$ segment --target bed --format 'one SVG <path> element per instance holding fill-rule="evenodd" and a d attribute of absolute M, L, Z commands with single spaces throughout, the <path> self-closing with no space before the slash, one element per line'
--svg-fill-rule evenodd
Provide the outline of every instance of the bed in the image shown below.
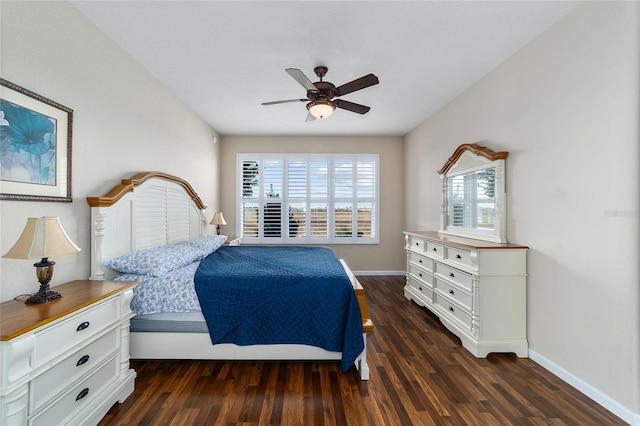
<path fill-rule="evenodd" d="M 161 172 L 142 172 L 116 186 L 102 196 L 87 198 L 91 211 L 91 279 L 135 279 L 141 283 L 136 288 L 132 308 L 139 313 L 132 319 L 130 335 L 130 355 L 135 359 L 277 360 L 340 360 L 343 372 L 355 364 L 362 380 L 369 380 L 369 370 L 366 358 L 366 336 L 373 330 L 362 286 L 342 259 L 337 259 L 331 249 L 317 247 L 224 246 L 224 236 L 205 235 L 205 205 L 187 181 Z M 289 312 L 317 309 L 315 317 L 332 308 L 340 305 L 338 314 L 328 316 L 343 318 L 344 325 L 327 323 L 311 324 L 311 320 L 297 321 L 306 334 L 325 334 L 322 344 L 295 337 L 269 339 L 265 330 L 279 329 L 287 331 L 290 323 Z M 143 298 L 145 291 L 162 304 L 178 302 L 180 292 L 189 293 L 178 310 L 172 307 L 146 310 L 137 306 L 137 298 Z M 224 311 L 228 305 L 238 305 L 241 310 L 269 317 L 234 318 L 235 323 L 228 322 L 238 312 Z M 116 261 L 129 259 L 136 258 L 135 268 L 132 272 Z M 317 265 L 326 258 L 329 264 L 304 272 L 305 265 Z M 167 280 L 180 281 L 179 291 L 167 284 Z M 333 294 L 343 294 L 345 299 L 331 302 Z M 287 259 L 284 265 L 274 264 L 276 258 Z M 301 253 L 276 253 L 287 248 Z M 164 257 L 168 251 L 181 260 Z M 314 289 L 318 289 L 317 299 L 311 299 Z M 213 287 L 222 293 L 210 293 L 209 287 Z M 281 291 L 274 292 L 273 285 L 282 287 Z M 190 275 L 192 285 L 184 284 Z M 168 291 L 171 297 L 164 297 L 162 291 Z M 149 270 L 137 270 L 144 264 Z M 220 332 L 222 323 L 226 328 L 224 333 Z M 341 340 L 343 346 L 337 346 L 336 340 Z M 339 329 L 344 334 L 333 336 Z M 195 245 L 199 254 L 192 253 Z"/>

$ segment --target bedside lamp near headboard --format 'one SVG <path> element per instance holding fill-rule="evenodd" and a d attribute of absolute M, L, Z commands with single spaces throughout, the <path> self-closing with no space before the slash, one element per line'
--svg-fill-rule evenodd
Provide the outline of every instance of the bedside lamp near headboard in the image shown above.
<path fill-rule="evenodd" d="M 220 225 L 225 225 L 227 224 L 223 216 L 222 212 L 215 212 L 210 224 L 215 225 L 217 225 L 216 232 L 217 230 L 217 235 L 220 235 Z"/>

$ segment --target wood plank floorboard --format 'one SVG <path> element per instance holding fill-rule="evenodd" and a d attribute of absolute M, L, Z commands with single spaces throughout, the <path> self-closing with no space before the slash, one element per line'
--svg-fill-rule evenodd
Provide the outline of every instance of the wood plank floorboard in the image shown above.
<path fill-rule="evenodd" d="M 491 354 L 485 359 L 475 358 L 461 346 L 459 339 L 447 330 L 433 314 L 403 297 L 404 276 L 357 277 L 365 289 L 369 310 L 376 329 L 368 335 L 368 362 L 371 372 L 370 381 L 361 382 L 355 367 L 343 375 L 338 362 L 237 362 L 176 360 L 132 360 L 131 365 L 137 372 L 135 391 L 125 402 L 113 405 L 99 426 L 132 425 L 295 425 L 372 425 L 482 425 L 598 425 L 626 425 L 623 421 L 531 360 L 518 358 L 513 354 Z"/>

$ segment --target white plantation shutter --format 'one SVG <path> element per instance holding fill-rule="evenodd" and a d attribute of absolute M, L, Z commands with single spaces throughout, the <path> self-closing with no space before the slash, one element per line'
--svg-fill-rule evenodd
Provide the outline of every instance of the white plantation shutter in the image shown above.
<path fill-rule="evenodd" d="M 336 202 L 334 205 L 335 207 L 333 212 L 335 220 L 334 231 L 334 238 L 351 238 L 353 235 L 353 207 L 352 203 L 346 202 Z"/>
<path fill-rule="evenodd" d="M 259 178 L 260 174 L 259 170 L 260 164 L 257 160 L 247 160 L 239 162 L 240 178 L 239 185 L 241 188 L 239 211 L 241 227 L 240 234 L 249 238 L 254 238 L 259 237 L 260 205 L 258 202 L 259 196 L 259 189 L 260 183 Z"/>
<path fill-rule="evenodd" d="M 343 159 L 345 160 L 338 160 L 333 162 L 334 178 L 334 208 L 333 212 L 335 223 L 333 237 L 338 239 L 349 238 L 353 237 L 353 228 L 354 216 L 353 201 L 355 187 L 354 182 L 354 167 L 353 160 Z"/>
<path fill-rule="evenodd" d="M 243 240 L 248 243 L 302 243 L 306 244 L 349 243 L 378 243 L 378 155 L 337 155 L 311 154 L 307 155 L 237 154 L 239 203 L 237 216 L 238 232 L 242 232 Z"/>
<path fill-rule="evenodd" d="M 357 231 L 359 237 L 372 237 L 377 235 L 376 228 L 376 218 L 377 212 L 376 205 L 376 165 L 374 161 L 370 160 L 366 161 L 357 161 L 355 197 L 356 203 L 356 210 L 355 215 Z"/>
<path fill-rule="evenodd" d="M 328 236 L 327 205 L 327 203 L 317 202 L 310 203 L 309 227 L 310 233 L 310 237 L 315 238 L 326 239 Z"/>
<path fill-rule="evenodd" d="M 279 199 L 283 189 L 283 164 L 282 160 L 268 160 L 262 162 L 262 168 L 263 192 L 265 197 L 270 198 L 275 198 Z"/>
<path fill-rule="evenodd" d="M 262 161 L 262 193 L 264 197 L 262 200 L 262 223 L 263 237 L 268 238 L 281 238 L 283 229 L 282 214 L 282 202 L 283 178 L 283 164 L 282 160 L 276 159 L 277 160 L 267 159 Z"/>
<path fill-rule="evenodd" d="M 242 235 L 249 237 L 259 237 L 259 207 L 258 203 L 248 203 L 244 202 L 241 204 L 242 224 L 243 224 L 242 231 Z"/>
<path fill-rule="evenodd" d="M 337 161 L 334 161 L 334 195 L 335 199 L 352 199 L 353 197 L 354 184 L 353 179 L 354 178 L 353 173 L 354 166 L 352 161 L 341 160 Z"/>
<path fill-rule="evenodd" d="M 307 185 L 307 162 L 303 160 L 291 160 L 287 162 L 287 183 L 288 205 L 288 238 L 304 238 L 308 235 L 306 233 L 307 225 L 307 205 L 306 201 L 308 192 Z"/>
<path fill-rule="evenodd" d="M 288 238 L 303 238 L 307 236 L 307 203 L 302 202 L 298 203 L 289 203 L 288 218 Z"/>
<path fill-rule="evenodd" d="M 309 168 L 310 172 L 309 176 L 310 190 L 310 196 L 312 200 L 327 200 L 329 195 L 329 161 L 328 160 L 313 160 L 309 161 Z"/>
<path fill-rule="evenodd" d="M 357 204 L 357 210 L 356 215 L 358 236 L 365 237 L 371 237 L 375 232 L 375 219 L 374 215 L 375 209 L 373 202 L 359 201 Z"/>
<path fill-rule="evenodd" d="M 329 230 L 328 223 L 329 189 L 329 159 L 312 159 L 308 161 L 309 167 L 308 182 L 309 192 L 308 196 L 309 204 L 309 235 L 311 239 L 316 238 L 320 240 L 327 240 L 329 236 L 328 231 Z"/>
<path fill-rule="evenodd" d="M 288 187 L 288 197 L 291 198 L 305 199 L 307 196 L 307 162 L 299 160 L 297 161 L 288 161 L 288 168 L 287 179 Z"/>

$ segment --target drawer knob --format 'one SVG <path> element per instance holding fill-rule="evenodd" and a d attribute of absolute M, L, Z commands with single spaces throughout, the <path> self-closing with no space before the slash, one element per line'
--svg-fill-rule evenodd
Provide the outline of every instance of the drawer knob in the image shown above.
<path fill-rule="evenodd" d="M 421 287 L 419 287 L 419 290 L 421 291 L 424 289 Z"/>
<path fill-rule="evenodd" d="M 78 360 L 76 366 L 80 366 L 86 363 L 90 358 L 90 356 L 88 355 L 84 355 Z"/>
<path fill-rule="evenodd" d="M 454 290 L 450 289 L 449 292 L 449 293 L 453 295 L 454 294 Z"/>
<path fill-rule="evenodd" d="M 423 262 L 421 258 L 419 261 L 419 263 L 421 263 L 422 265 Z"/>
<path fill-rule="evenodd" d="M 457 254 L 456 257 L 456 259 L 461 259 L 461 255 Z"/>
<path fill-rule="evenodd" d="M 454 312 L 454 308 L 451 306 L 449 306 L 449 311 Z"/>
<path fill-rule="evenodd" d="M 80 331 L 85 329 L 89 327 L 90 323 L 87 321 L 86 321 L 82 323 L 77 327 L 77 331 Z"/>
<path fill-rule="evenodd" d="M 451 272 L 449 275 L 450 277 L 454 277 L 455 276 L 454 273 Z"/>
<path fill-rule="evenodd" d="M 419 276 L 422 277 L 423 276 L 422 273 L 419 273 Z"/>
<path fill-rule="evenodd" d="M 89 392 L 89 388 L 85 388 L 77 395 L 76 400 L 77 401 L 78 401 L 82 399 L 87 396 Z"/>
<path fill-rule="evenodd" d="M 437 248 L 434 247 L 433 250 L 435 252 L 437 252 Z"/>
<path fill-rule="evenodd" d="M 416 242 L 415 245 L 418 246 L 419 246 L 419 242 Z"/>

